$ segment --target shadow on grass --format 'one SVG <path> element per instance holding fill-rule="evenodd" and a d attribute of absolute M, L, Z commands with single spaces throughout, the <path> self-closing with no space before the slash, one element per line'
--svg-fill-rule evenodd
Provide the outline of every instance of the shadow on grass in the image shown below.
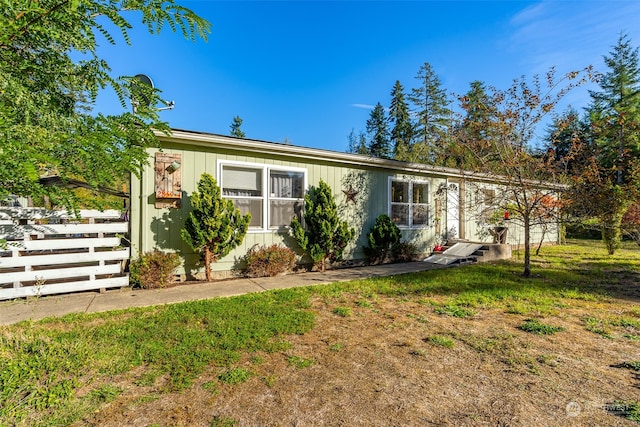
<path fill-rule="evenodd" d="M 640 274 L 631 267 L 612 262 L 599 262 L 596 269 L 591 263 L 579 263 L 570 267 L 550 267 L 534 269 L 532 278 L 524 278 L 521 274 L 520 264 L 516 261 L 493 263 L 434 270 L 339 284 L 334 285 L 347 292 L 353 291 L 363 293 L 371 292 L 391 296 L 437 296 L 454 297 L 462 302 L 467 301 L 469 305 L 481 305 L 503 300 L 539 300 L 551 298 L 570 298 L 584 300 L 599 300 L 609 298 L 623 299 L 636 302 L 640 301 Z"/>

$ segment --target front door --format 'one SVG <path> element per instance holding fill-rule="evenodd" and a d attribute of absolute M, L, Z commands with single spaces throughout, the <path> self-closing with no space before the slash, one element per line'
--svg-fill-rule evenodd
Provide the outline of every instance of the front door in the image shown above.
<path fill-rule="evenodd" d="M 460 220 L 459 215 L 460 210 L 459 207 L 459 184 L 455 183 L 449 183 L 447 189 L 447 216 L 446 220 L 447 234 L 447 239 L 456 239 L 460 238 L 459 229 Z"/>

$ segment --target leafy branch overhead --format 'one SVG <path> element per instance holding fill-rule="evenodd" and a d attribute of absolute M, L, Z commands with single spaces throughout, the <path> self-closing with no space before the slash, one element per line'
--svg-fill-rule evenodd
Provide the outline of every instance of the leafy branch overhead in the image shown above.
<path fill-rule="evenodd" d="M 127 44 L 132 44 L 129 33 L 133 26 L 128 18 L 140 19 L 154 35 L 168 26 L 173 32 L 180 31 L 188 40 L 207 39 L 211 24 L 190 10 L 170 1 L 148 0 L 42 0 L 37 2 L 26 0 L 3 1 L 0 8 L 0 103 L 0 195 L 15 194 L 26 196 L 51 195 L 61 204 L 73 205 L 72 194 L 64 189 L 43 187 L 38 180 L 44 176 L 60 176 L 62 180 L 75 179 L 87 182 L 94 187 L 113 187 L 114 183 L 131 172 L 138 173 L 147 159 L 145 148 L 158 144 L 153 130 L 168 132 L 168 126 L 161 121 L 154 106 L 160 100 L 158 91 L 149 90 L 150 105 L 137 108 L 135 116 L 128 111 L 127 104 L 132 86 L 131 77 L 112 76 L 108 63 L 96 52 L 101 39 L 116 45 L 113 33 L 120 33 Z M 107 116 L 93 110 L 99 90 L 110 88 L 116 93 L 123 108 L 123 114 Z"/>

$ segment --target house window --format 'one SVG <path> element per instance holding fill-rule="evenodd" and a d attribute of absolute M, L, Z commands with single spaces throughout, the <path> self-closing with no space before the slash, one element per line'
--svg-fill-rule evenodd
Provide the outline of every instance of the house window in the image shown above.
<path fill-rule="evenodd" d="M 274 229 L 289 225 L 294 216 L 301 219 L 304 202 L 304 190 L 306 186 L 306 170 L 302 169 L 238 163 L 220 163 L 221 185 L 223 196 L 232 200 L 234 204 L 243 214 L 251 213 L 250 229 L 255 230 Z"/>
<path fill-rule="evenodd" d="M 263 228 L 263 217 L 264 193 L 262 190 L 262 169 L 224 165 L 222 166 L 222 192 L 224 196 L 233 200 L 235 206 L 240 209 L 242 214 L 251 213 L 251 218 L 250 227 L 259 228 Z"/>
<path fill-rule="evenodd" d="M 480 188 L 476 194 L 476 205 L 479 212 L 480 220 L 484 223 L 491 222 L 496 212 L 496 193 L 495 189 L 485 188 Z"/>
<path fill-rule="evenodd" d="M 390 216 L 395 223 L 400 226 L 411 227 L 420 227 L 428 225 L 428 184 L 424 182 L 410 181 L 390 179 L 390 206 L 389 210 Z"/>
<path fill-rule="evenodd" d="M 269 223 L 270 227 L 277 227 L 288 226 L 295 215 L 301 220 L 302 209 L 304 202 L 304 173 L 281 170 L 269 170 L 269 176 L 270 196 Z"/>

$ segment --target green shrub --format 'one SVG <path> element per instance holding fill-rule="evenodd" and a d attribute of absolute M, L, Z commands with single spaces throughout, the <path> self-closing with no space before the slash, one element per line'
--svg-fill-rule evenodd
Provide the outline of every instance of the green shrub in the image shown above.
<path fill-rule="evenodd" d="M 305 197 L 304 219 L 302 223 L 296 216 L 291 221 L 291 233 L 301 249 L 310 256 L 316 268 L 320 271 L 324 272 L 330 263 L 342 260 L 343 253 L 347 245 L 355 237 L 355 229 L 349 226 L 348 222 L 341 219 L 330 187 L 321 179 L 317 187 L 310 187 Z"/>
<path fill-rule="evenodd" d="M 151 252 L 147 252 L 140 255 L 138 259 L 132 261 L 130 265 L 130 279 L 131 283 L 145 289 L 163 288 L 169 285 L 174 279 L 173 275 L 174 271 L 180 264 L 180 259 L 178 255 L 174 253 L 166 253 L 155 249 Z"/>
<path fill-rule="evenodd" d="M 376 218 L 374 226 L 371 229 L 367 236 L 368 242 L 368 246 L 363 247 L 365 255 L 369 258 L 370 263 L 375 264 L 385 262 L 393 247 L 400 243 L 401 233 L 399 228 L 388 215 L 382 214 Z"/>
<path fill-rule="evenodd" d="M 250 214 L 242 215 L 241 211 L 235 207 L 232 200 L 223 198 L 216 180 L 210 175 L 204 172 L 197 184 L 197 189 L 190 197 L 191 211 L 186 218 L 184 227 L 181 231 L 182 238 L 192 249 L 200 253 L 204 262 L 206 278 L 207 282 L 212 280 L 211 264 L 226 256 L 232 250 L 242 243 L 247 232 L 251 218 Z"/>
<path fill-rule="evenodd" d="M 250 277 L 271 277 L 291 271 L 294 268 L 296 260 L 296 256 L 292 249 L 276 244 L 267 247 L 263 246 L 254 245 L 244 257 L 246 264 L 246 274 Z"/>
<path fill-rule="evenodd" d="M 399 242 L 392 247 L 392 256 L 395 261 L 402 262 L 408 262 L 413 261 L 417 258 L 418 252 L 417 248 L 414 244 L 406 242 Z"/>

